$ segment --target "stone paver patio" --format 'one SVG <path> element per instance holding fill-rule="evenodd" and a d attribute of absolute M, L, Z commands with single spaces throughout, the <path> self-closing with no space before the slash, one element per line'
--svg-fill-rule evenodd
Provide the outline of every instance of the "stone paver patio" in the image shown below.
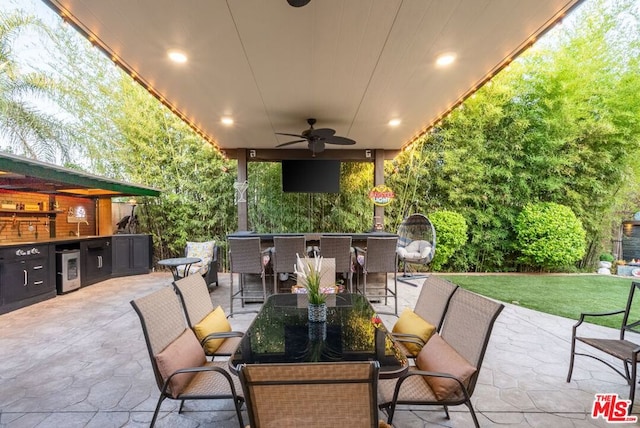
<path fill-rule="evenodd" d="M 0 316 L 0 427 L 93 427 L 148 426 L 159 394 L 152 372 L 139 321 L 128 301 L 171 285 L 171 274 L 160 273 L 113 279 L 47 301 Z M 577 357 L 572 383 L 566 383 L 572 320 L 548 315 L 508 304 L 496 322 L 473 400 L 482 427 L 603 427 L 612 425 L 602 419 L 592 420 L 590 413 L 595 393 L 616 393 L 626 398 L 629 390 L 623 379 L 602 364 L 584 357 Z M 157 427 L 238 427 L 231 403 L 223 401 L 187 401 L 184 414 L 177 414 L 177 402 L 165 399 Z M 402 428 L 433 427 L 468 427 L 473 424 L 465 406 L 450 407 L 451 420 L 445 420 L 442 408 L 400 408 L 394 419 L 394 426 Z M 400 307 L 413 307 L 420 288 L 399 282 Z M 210 294 L 214 302 L 228 308 L 228 274 L 221 274 L 221 285 Z M 251 321 L 253 314 L 242 314 L 230 319 L 235 329 L 245 329 Z M 592 333 L 616 337 L 618 331 L 588 325 Z M 382 316 L 388 328 L 393 324 L 393 317 Z M 618 424 L 618 426 L 640 426 L 640 424 Z M 633 413 L 637 415 L 640 408 L 636 405 Z M 249 420 L 244 411 L 245 423 Z"/>

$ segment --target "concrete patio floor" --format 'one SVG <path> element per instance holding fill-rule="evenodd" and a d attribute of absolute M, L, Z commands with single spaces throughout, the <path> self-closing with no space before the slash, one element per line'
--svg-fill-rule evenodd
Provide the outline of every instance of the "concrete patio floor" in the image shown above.
<path fill-rule="evenodd" d="M 93 427 L 148 426 L 159 394 L 151 368 L 139 321 L 128 301 L 171 285 L 171 274 L 158 272 L 147 275 L 111 279 L 47 301 L 0 316 L 0 427 Z M 496 323 L 473 398 L 473 403 L 482 427 L 600 427 L 612 426 L 601 418 L 594 420 L 590 415 L 595 393 L 616 393 L 626 399 L 629 390 L 623 379 L 602 364 L 587 358 L 577 357 L 572 383 L 566 383 L 572 320 L 548 315 L 507 304 Z M 164 400 L 157 427 L 238 427 L 231 403 L 225 400 L 203 401 L 187 401 L 184 414 L 177 414 L 177 401 Z M 451 420 L 446 420 L 441 408 L 400 408 L 394 419 L 394 426 L 402 428 L 433 427 L 470 427 L 473 423 L 465 406 L 450 407 Z M 399 282 L 400 308 L 413 307 L 420 288 Z M 229 274 L 221 274 L 221 284 L 211 294 L 214 302 L 228 308 Z M 242 314 L 230 319 L 235 329 L 244 330 L 251 321 L 253 314 Z M 587 330 L 614 338 L 618 331 L 589 325 Z M 393 323 L 393 317 L 382 316 L 389 329 Z M 640 407 L 635 406 L 634 414 L 638 414 Z M 245 423 L 249 420 L 244 411 Z"/>

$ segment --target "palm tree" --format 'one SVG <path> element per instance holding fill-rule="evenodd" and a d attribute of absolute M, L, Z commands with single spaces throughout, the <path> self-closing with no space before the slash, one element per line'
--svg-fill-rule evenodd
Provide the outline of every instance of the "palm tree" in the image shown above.
<path fill-rule="evenodd" d="M 33 71 L 24 72 L 20 69 L 14 48 L 16 39 L 21 33 L 30 28 L 38 29 L 47 32 L 47 28 L 36 18 L 20 12 L 4 13 L 0 11 L 0 143 L 14 153 L 41 160 L 55 161 L 57 155 L 68 160 L 68 153 L 63 142 L 64 135 L 62 122 L 53 115 L 42 111 L 34 101 L 47 99 L 55 87 L 53 81 L 42 73 Z"/>

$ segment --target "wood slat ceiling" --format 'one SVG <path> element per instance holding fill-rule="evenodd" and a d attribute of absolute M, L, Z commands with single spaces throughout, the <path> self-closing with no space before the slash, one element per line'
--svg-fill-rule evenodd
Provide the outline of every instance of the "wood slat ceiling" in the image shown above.
<path fill-rule="evenodd" d="M 306 118 L 317 118 L 316 128 L 334 128 L 337 134 L 358 141 L 355 146 L 330 146 L 334 148 L 398 150 L 426 130 L 505 65 L 575 6 L 580 0 L 313 0 L 305 7 L 293 8 L 284 0 L 43 0 L 101 48 L 116 58 L 116 62 L 141 82 L 221 150 L 230 150 L 242 148 L 269 149 L 292 138 L 276 136 L 276 132 L 299 133 L 307 128 Z M 454 52 L 458 60 L 448 68 L 437 68 L 434 63 L 437 55 Z M 167 60 L 169 49 L 179 49 L 189 57 L 187 63 L 180 65 Z M 235 124 L 228 128 L 219 122 L 222 116 L 232 116 Z M 401 118 L 402 124 L 394 129 L 388 126 L 389 119 Z M 287 148 L 304 148 L 304 143 Z"/>

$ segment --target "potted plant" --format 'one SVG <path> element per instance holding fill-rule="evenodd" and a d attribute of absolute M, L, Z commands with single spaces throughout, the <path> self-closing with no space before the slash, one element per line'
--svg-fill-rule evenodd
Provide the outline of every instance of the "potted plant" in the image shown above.
<path fill-rule="evenodd" d="M 615 259 L 613 255 L 609 253 L 602 253 L 599 258 L 599 269 L 598 267 L 597 273 L 602 274 L 611 274 L 610 268 L 611 270 L 612 263 Z"/>
<path fill-rule="evenodd" d="M 322 257 L 317 257 L 313 259 L 307 257 L 301 258 L 297 254 L 297 264 L 294 268 L 299 283 L 305 288 L 309 304 L 308 307 L 309 321 L 316 322 L 322 322 L 326 321 L 326 301 L 327 295 L 321 291 L 321 277 Z"/>

